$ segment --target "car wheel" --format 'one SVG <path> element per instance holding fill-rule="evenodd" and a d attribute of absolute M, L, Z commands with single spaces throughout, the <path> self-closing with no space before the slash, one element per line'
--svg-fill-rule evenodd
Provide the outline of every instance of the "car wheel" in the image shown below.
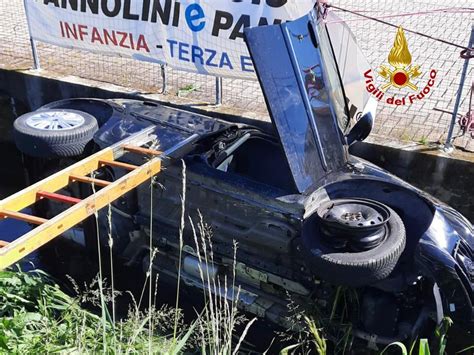
<path fill-rule="evenodd" d="M 48 110 L 31 112 L 21 116 L 15 120 L 13 133 L 15 142 L 19 150 L 23 153 L 30 156 L 44 158 L 69 157 L 77 156 L 82 154 L 87 144 L 92 140 L 93 136 L 98 129 L 98 124 L 96 119 L 91 115 L 81 111 L 61 109 L 62 110 Z"/>
<path fill-rule="evenodd" d="M 406 234 L 403 222 L 396 212 L 386 206 L 375 201 L 358 199 L 341 199 L 327 202 L 319 208 L 316 215 L 318 233 L 316 237 L 306 231 L 304 239 L 308 261 L 314 273 L 322 279 L 337 285 L 345 285 L 355 287 L 369 285 L 386 278 L 392 272 L 404 249 L 406 242 Z"/>

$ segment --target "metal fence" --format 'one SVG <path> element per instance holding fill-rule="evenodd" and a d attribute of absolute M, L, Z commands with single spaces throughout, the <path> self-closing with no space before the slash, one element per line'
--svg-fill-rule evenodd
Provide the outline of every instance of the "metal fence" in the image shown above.
<path fill-rule="evenodd" d="M 460 57 L 460 49 L 410 33 L 405 33 L 414 63 L 420 65 L 423 75 L 417 80 L 421 83 L 427 83 L 430 69 L 436 69 L 438 72 L 434 88 L 428 97 L 411 105 L 399 106 L 379 104 L 375 133 L 381 135 L 398 139 L 422 142 L 445 141 L 451 121 L 451 114 L 434 110 L 435 108 L 449 112 L 453 111 L 464 62 Z M 379 18 L 393 24 L 467 47 L 474 20 L 474 0 L 460 0 L 448 2 L 437 0 L 401 0 L 397 1 L 383 0 L 333 0 L 334 5 L 353 10 L 369 16 Z M 358 39 L 358 42 L 374 69 L 387 62 L 387 58 L 395 37 L 396 29 L 378 22 L 347 13 L 341 13 Z M 464 114 L 468 112 L 469 92 L 474 75 L 474 60 L 471 59 L 458 112 Z M 474 141 L 468 134 L 455 140 L 457 146 L 474 151 Z M 392 90 L 388 93 L 396 94 L 398 90 Z M 458 135 L 457 126 L 453 134 Z M 390 16 L 404 14 L 406 15 L 393 17 Z"/>
<path fill-rule="evenodd" d="M 430 69 L 436 69 L 438 73 L 434 88 L 428 97 L 411 105 L 397 106 L 380 103 L 374 133 L 397 140 L 428 142 L 445 140 L 451 120 L 449 112 L 453 111 L 464 61 L 459 57 L 460 49 L 406 32 L 413 63 L 420 65 L 422 74 L 418 79 L 420 83 L 427 82 Z M 473 11 L 474 0 L 457 0 L 454 4 L 438 0 L 398 0 L 333 0 L 334 5 L 384 20 L 411 30 L 422 32 L 448 41 L 467 46 L 474 18 Z M 42 69 L 50 71 L 130 87 L 142 93 L 161 93 L 163 86 L 162 69 L 160 65 L 135 61 L 130 59 L 100 55 L 77 50 L 65 49 L 37 42 L 37 51 Z M 0 68 L 31 68 L 33 61 L 23 4 L 23 0 L 0 0 Z M 394 40 L 396 29 L 383 24 L 354 15 L 337 11 L 349 24 L 359 43 L 374 69 L 387 62 L 387 57 Z M 222 104 L 243 115 L 261 119 L 269 118 L 258 82 L 223 78 L 222 83 Z M 216 79 L 209 76 L 178 71 L 167 67 L 165 71 L 168 95 L 181 95 L 193 101 L 214 103 L 216 98 Z M 467 77 L 458 111 L 464 115 L 468 110 L 469 92 L 474 72 L 472 60 L 467 70 Z M 455 145 L 474 151 L 474 140 L 467 135 L 456 139 Z M 396 90 L 387 94 L 397 94 Z M 456 126 L 454 134 L 459 130 Z"/>

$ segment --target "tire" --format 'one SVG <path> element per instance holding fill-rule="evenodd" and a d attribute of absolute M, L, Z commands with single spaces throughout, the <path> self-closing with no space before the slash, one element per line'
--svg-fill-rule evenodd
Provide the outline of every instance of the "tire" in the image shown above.
<path fill-rule="evenodd" d="M 61 109 L 55 110 L 44 110 L 28 113 L 19 117 L 14 123 L 13 134 L 16 145 L 21 152 L 29 156 L 43 158 L 72 157 L 82 155 L 86 146 L 92 139 L 98 128 L 97 120 L 91 115 L 82 111 Z"/>
<path fill-rule="evenodd" d="M 404 225 L 401 219 L 395 211 L 385 206 L 390 211 L 391 215 L 386 224 L 387 232 L 385 239 L 376 247 L 367 251 L 357 252 L 344 252 L 336 251 L 327 245 L 320 237 L 314 238 L 306 242 L 306 255 L 308 263 L 315 274 L 322 279 L 336 285 L 356 287 L 360 287 L 372 284 L 388 277 L 395 267 L 405 247 L 406 241 L 406 234 Z"/>
<path fill-rule="evenodd" d="M 108 121 L 117 112 L 121 111 L 121 106 L 111 101 L 101 99 L 83 98 L 70 98 L 72 99 L 67 99 L 51 102 L 39 108 L 38 110 L 56 110 L 61 109 L 76 110 L 87 113 L 95 117 L 100 127 Z"/>

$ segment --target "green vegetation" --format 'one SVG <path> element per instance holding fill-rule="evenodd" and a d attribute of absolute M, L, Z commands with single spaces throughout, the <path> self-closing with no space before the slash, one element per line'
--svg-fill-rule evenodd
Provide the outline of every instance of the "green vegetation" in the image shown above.
<path fill-rule="evenodd" d="M 183 97 L 200 89 L 199 86 L 198 86 L 194 84 L 188 84 L 178 89 L 177 94 L 178 97 Z"/>
<path fill-rule="evenodd" d="M 36 270 L 28 272 L 16 271 L 0 271 L 0 354 L 36 354 L 57 353 L 94 354 L 98 353 L 117 354 L 180 354 L 186 349 L 200 349 L 202 353 L 221 354 L 232 354 L 238 349 L 253 321 L 248 323 L 236 346 L 233 342 L 233 327 L 246 320 L 241 316 L 232 315 L 228 312 L 236 312 L 236 307 L 232 309 L 222 303 L 211 302 L 214 306 L 205 308 L 204 313 L 208 316 L 199 316 L 189 327 L 183 323 L 181 310 L 165 306 L 158 309 L 153 308 L 142 312 L 135 300 L 126 318 L 113 322 L 108 311 L 105 321 L 98 315 L 83 308 L 82 304 L 87 303 L 100 306 L 101 298 L 97 288 L 98 278 L 94 280 L 91 286 L 81 296 L 73 297 L 66 294 L 43 271 Z M 110 306 L 112 296 L 109 289 L 103 288 L 106 304 Z"/>
<path fill-rule="evenodd" d="M 44 354 L 48 353 L 77 354 L 94 354 L 98 353 L 117 354 L 175 354 L 182 353 L 186 350 L 206 354 L 234 354 L 241 344 L 254 320 L 247 323 L 239 339 L 233 338 L 235 324 L 245 324 L 245 318 L 237 314 L 236 303 L 221 303 L 212 293 L 207 294 L 208 305 L 191 325 L 185 325 L 182 320 L 182 311 L 176 308 L 165 306 L 141 312 L 134 299 L 127 316 L 123 319 L 112 321 L 111 316 L 107 311 L 105 323 L 100 316 L 81 307 L 85 303 L 100 306 L 101 302 L 98 290 L 98 278 L 84 291 L 76 297 L 72 297 L 63 292 L 43 271 L 34 270 L 29 272 L 17 271 L 0 271 L 0 354 Z M 334 335 L 328 334 L 314 318 L 301 314 L 293 319 L 302 326 L 299 330 L 297 342 L 281 350 L 280 355 L 314 352 L 319 355 L 347 352 L 352 336 L 346 327 L 339 335 L 341 339 L 334 339 Z M 394 342 L 381 351 L 380 354 L 425 355 L 446 353 L 447 332 L 453 323 L 449 318 L 445 318 L 437 328 L 433 338 L 433 344 L 428 344 L 428 339 L 421 339 L 412 343 L 409 348 L 401 342 Z M 344 307 L 344 299 L 350 296 L 342 289 L 338 292 L 340 305 L 335 304 L 333 308 Z M 111 289 L 104 287 L 104 300 L 110 309 L 112 296 Z M 339 320 L 338 310 L 334 310 L 332 327 L 337 327 Z M 473 346 L 462 351 L 474 350 Z M 284 336 L 295 336 L 285 332 Z"/>
<path fill-rule="evenodd" d="M 295 353 L 300 354 L 314 353 L 319 355 L 336 354 L 345 354 L 350 353 L 355 340 L 352 331 L 352 325 L 349 321 L 352 315 L 359 313 L 359 301 L 356 293 L 353 289 L 345 287 L 338 287 L 335 292 L 334 300 L 329 313 L 323 312 L 316 306 L 309 310 L 303 311 L 294 305 L 290 306 L 292 314 L 288 323 L 303 325 L 289 330 L 291 334 L 283 334 L 291 344 L 281 351 L 282 355 Z M 394 342 L 379 350 L 364 349 L 364 354 L 395 355 L 429 355 L 433 354 L 442 355 L 448 354 L 447 349 L 447 334 L 454 322 L 446 316 L 436 328 L 433 335 L 429 339 L 423 338 L 414 340 L 410 345 L 400 342 Z M 456 354 L 467 354 L 474 349 L 473 345 L 457 352 Z M 355 352 L 358 354 L 363 352 Z"/>
<path fill-rule="evenodd" d="M 6 271 L 0 272 L 0 354 L 26 354 L 71 353 L 90 354 L 95 353 L 136 354 L 147 352 L 150 342 L 157 353 L 178 353 L 183 350 L 193 328 L 182 327 L 176 338 L 168 336 L 169 330 L 166 326 L 174 316 L 174 309 L 163 308 L 142 313 L 137 308 L 131 309 L 127 318 L 113 323 L 109 317 L 104 324 L 102 318 L 81 307 L 81 301 L 96 302 L 98 298 L 91 293 L 75 298 L 66 294 L 41 271 L 36 270 L 29 272 L 19 272 Z M 146 325 L 151 321 L 155 325 L 156 333 L 150 338 Z M 105 338 L 100 330 L 103 326 L 105 330 Z"/>
<path fill-rule="evenodd" d="M 423 135 L 420 139 L 419 142 L 420 144 L 424 145 L 428 145 L 428 141 L 426 136 Z"/>

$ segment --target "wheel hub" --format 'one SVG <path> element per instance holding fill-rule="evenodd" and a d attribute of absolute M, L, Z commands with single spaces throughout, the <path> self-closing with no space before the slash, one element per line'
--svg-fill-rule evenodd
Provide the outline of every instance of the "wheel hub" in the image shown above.
<path fill-rule="evenodd" d="M 390 211 L 382 204 L 375 201 L 368 200 L 348 199 L 331 200 L 324 204 L 318 209 L 317 214 L 320 224 L 320 229 L 322 237 L 326 244 L 338 250 L 345 251 L 361 251 L 373 249 L 379 245 L 386 238 L 387 232 L 386 224 L 390 217 Z"/>
<path fill-rule="evenodd" d="M 52 131 L 73 129 L 81 125 L 85 122 L 84 118 L 80 115 L 73 112 L 57 111 L 45 111 L 43 112 L 39 111 L 38 113 L 31 116 L 24 123 L 31 128 L 42 130 Z"/>

